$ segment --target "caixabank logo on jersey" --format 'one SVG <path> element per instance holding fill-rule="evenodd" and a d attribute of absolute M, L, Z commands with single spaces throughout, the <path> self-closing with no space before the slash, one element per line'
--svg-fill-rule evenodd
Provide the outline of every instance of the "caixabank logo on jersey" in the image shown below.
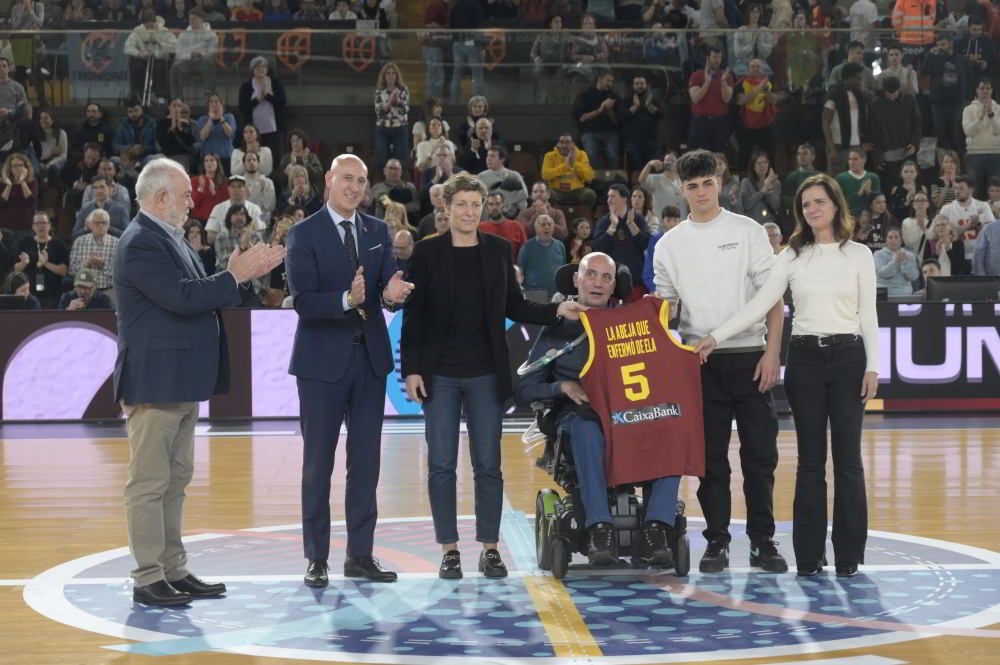
<path fill-rule="evenodd" d="M 680 418 L 682 414 L 680 405 L 676 403 L 663 403 L 655 405 L 627 410 L 611 412 L 611 419 L 612 425 L 627 425 L 658 420 L 665 418 Z"/>

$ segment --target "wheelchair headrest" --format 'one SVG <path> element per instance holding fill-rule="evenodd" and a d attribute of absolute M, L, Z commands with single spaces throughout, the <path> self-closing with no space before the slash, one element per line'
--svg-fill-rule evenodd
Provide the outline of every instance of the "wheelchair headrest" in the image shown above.
<path fill-rule="evenodd" d="M 566 296 L 577 295 L 578 291 L 573 282 L 573 276 L 578 270 L 579 264 L 566 264 L 558 269 L 555 274 L 555 282 L 556 290 Z M 623 300 L 631 294 L 633 286 L 631 273 L 626 265 L 616 263 L 616 285 L 611 297 Z"/>

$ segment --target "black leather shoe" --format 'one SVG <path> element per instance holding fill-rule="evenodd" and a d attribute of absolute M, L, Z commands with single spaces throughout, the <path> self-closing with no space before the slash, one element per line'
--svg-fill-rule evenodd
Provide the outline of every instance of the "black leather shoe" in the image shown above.
<path fill-rule="evenodd" d="M 363 577 L 373 582 L 395 582 L 397 579 L 397 573 L 383 569 L 377 559 L 371 556 L 363 557 L 346 557 L 344 563 L 344 575 L 347 577 Z"/>
<path fill-rule="evenodd" d="M 441 564 L 439 568 L 439 577 L 443 579 L 461 579 L 463 575 L 461 564 L 460 552 L 457 550 L 450 550 L 444 553 Z"/>
<path fill-rule="evenodd" d="M 723 572 L 729 565 L 729 544 L 724 540 L 718 540 L 709 541 L 705 553 L 700 561 L 699 568 L 700 572 L 707 573 L 714 573 Z"/>
<path fill-rule="evenodd" d="M 328 565 L 326 560 L 310 560 L 307 569 L 304 579 L 305 586 L 315 588 L 328 587 Z"/>
<path fill-rule="evenodd" d="M 171 581 L 170 585 L 178 591 L 189 594 L 193 598 L 200 598 L 220 596 L 226 592 L 226 586 L 222 583 L 207 583 L 190 573 L 186 577 L 176 581 Z"/>
<path fill-rule="evenodd" d="M 799 562 L 797 565 L 797 576 L 809 577 L 816 576 L 824 572 L 823 566 L 823 562 Z"/>
<path fill-rule="evenodd" d="M 649 520 L 644 523 L 641 531 L 642 541 L 642 553 L 640 560 L 648 566 L 671 568 L 674 564 L 673 555 L 669 545 L 670 526 L 658 520 Z"/>
<path fill-rule="evenodd" d="M 479 559 L 478 570 L 488 578 L 505 578 L 508 574 L 507 568 L 503 562 L 497 549 L 487 549 L 482 552 Z"/>
<path fill-rule="evenodd" d="M 588 528 L 588 555 L 589 563 L 594 566 L 610 566 L 618 563 L 617 540 L 613 525 L 604 522 L 600 522 Z"/>
<path fill-rule="evenodd" d="M 850 562 L 836 562 L 835 565 L 836 575 L 839 577 L 852 577 L 858 574 L 858 564 Z"/>
<path fill-rule="evenodd" d="M 169 607 L 189 605 L 193 597 L 189 594 L 179 591 L 164 580 L 145 586 L 136 586 L 133 590 L 133 601 L 141 604 Z"/>
<path fill-rule="evenodd" d="M 751 542 L 749 562 L 750 566 L 759 567 L 765 571 L 779 573 L 788 571 L 788 564 L 781 554 L 777 550 L 777 543 L 769 539 Z"/>

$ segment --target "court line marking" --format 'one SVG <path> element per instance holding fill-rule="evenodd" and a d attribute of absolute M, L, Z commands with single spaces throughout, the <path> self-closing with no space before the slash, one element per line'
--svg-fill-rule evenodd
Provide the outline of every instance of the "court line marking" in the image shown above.
<path fill-rule="evenodd" d="M 64 586 L 76 575 L 94 566 L 130 554 L 127 546 L 81 557 L 49 569 L 34 578 L 24 591 L 25 602 L 36 612 L 51 619 L 77 629 L 131 640 L 156 640 L 173 639 L 174 635 L 155 632 L 101 619 L 76 607 L 63 595 Z M 407 664 L 412 665 L 468 665 L 472 663 L 495 665 L 496 659 L 471 657 L 425 657 L 382 654 L 372 655 L 357 653 L 347 654 L 319 653 L 306 650 L 247 645 L 222 650 L 230 653 L 264 657 L 334 662 Z M 930 636 L 901 632 L 895 632 L 779 647 L 755 648 L 727 651 L 725 655 L 727 659 L 797 656 L 804 654 L 849 649 L 864 649 L 922 639 Z M 689 653 L 667 656 L 662 654 L 618 657 L 608 661 L 625 664 L 717 661 L 717 651 L 704 654 Z M 985 611 L 945 622 L 939 625 L 976 628 L 1000 623 L 1000 605 Z M 951 549 L 965 553 L 975 552 L 991 561 L 1000 558 L 1000 554 L 976 547 L 893 533 L 889 539 L 903 541 L 915 538 L 921 543 L 932 542 L 936 548 Z M 580 659 L 556 658 L 546 659 L 546 665 L 580 665 Z M 211 533 L 184 538 L 187 542 L 211 538 Z M 506 659 L 510 662 L 537 662 L 537 658 L 525 659 Z M 414 518 L 387 518 L 381 521 L 414 521 Z M 623 571 L 634 575 L 636 571 Z"/>
<path fill-rule="evenodd" d="M 660 584 L 652 578 L 644 578 L 645 582 L 657 586 L 670 593 L 691 600 L 708 603 L 714 606 L 790 621 L 835 624 L 891 632 L 910 632 L 931 635 L 944 635 L 964 637 L 1000 638 L 1000 630 L 958 627 L 949 626 L 947 622 L 930 625 L 909 624 L 890 621 L 857 619 L 849 617 L 795 609 L 746 600 L 742 600 L 705 590 L 689 584 L 665 582 Z M 1000 611 L 993 611 L 997 615 L 1000 619 Z"/>
<path fill-rule="evenodd" d="M 523 582 L 556 656 L 572 658 L 601 657 L 603 654 L 580 611 L 574 602 L 568 589 L 559 581 L 543 573 L 537 567 L 534 531 L 524 512 L 514 510 L 505 491 L 503 498 L 503 510 L 501 524 L 501 531 L 508 548 L 511 552 L 516 572 L 530 573 L 523 577 Z"/>
<path fill-rule="evenodd" d="M 770 663 L 763 663 L 758 665 L 792 665 L 795 663 L 807 663 L 810 665 L 906 665 L 908 661 L 897 660 L 895 659 L 872 655 L 860 655 L 843 658 L 837 658 L 817 660 L 799 661 L 786 661 L 779 663 L 774 662 Z"/>
<path fill-rule="evenodd" d="M 914 564 L 912 565 L 862 565 L 861 570 L 862 574 L 889 572 L 951 570 L 996 570 L 997 566 L 989 564 L 954 564 L 943 567 L 937 564 L 924 565 Z M 302 574 L 274 574 L 270 575 L 210 575 L 212 581 L 232 583 L 277 582 L 301 581 Z M 635 576 L 650 576 L 648 570 L 643 568 L 586 569 L 576 565 L 571 572 L 574 577 Z M 57 584 L 74 585 L 127 584 L 131 579 L 127 577 L 76 577 L 60 581 Z M 433 579 L 437 577 L 437 571 L 432 572 L 398 572 L 399 579 Z M 25 579 L 0 579 L 0 586 L 25 586 L 30 583 L 38 583 L 38 577 Z M 731 567 L 722 575 L 760 573 L 760 568 L 742 567 Z M 508 577 L 517 578 L 543 575 L 539 572 L 516 570 L 511 569 Z M 691 573 L 691 578 L 712 581 L 714 574 Z M 465 571 L 463 576 L 472 578 L 485 576 L 474 571 Z M 330 580 L 335 581 L 353 579 L 331 573 Z"/>

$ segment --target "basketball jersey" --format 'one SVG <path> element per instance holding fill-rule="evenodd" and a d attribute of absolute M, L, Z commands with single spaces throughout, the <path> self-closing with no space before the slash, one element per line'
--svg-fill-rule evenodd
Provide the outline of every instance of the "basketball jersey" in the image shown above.
<path fill-rule="evenodd" d="M 674 339 L 668 330 L 669 302 L 648 296 L 624 308 L 588 309 L 581 317 L 589 342 L 589 356 L 580 374 L 581 382 L 588 396 L 590 405 L 600 417 L 605 440 L 605 471 L 609 487 L 677 475 L 703 476 L 705 464 L 703 416 L 700 362 L 692 347 L 684 345 Z"/>

